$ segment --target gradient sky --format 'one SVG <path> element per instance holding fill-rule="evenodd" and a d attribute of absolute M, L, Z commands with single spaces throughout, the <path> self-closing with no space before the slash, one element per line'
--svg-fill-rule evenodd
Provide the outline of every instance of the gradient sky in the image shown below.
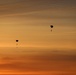
<path fill-rule="evenodd" d="M 34 75 L 72 75 L 76 75 L 76 0 L 0 0 L 0 75 L 7 75 L 5 74 L 12 75 Z M 19 39 L 19 43 L 17 48 L 15 39 Z M 51 32 L 50 24 L 54 25 L 54 27 Z"/>
<path fill-rule="evenodd" d="M 76 45 L 75 47 L 76 41 L 76 0 L 0 0 L 0 47 L 14 47 L 16 45 L 15 40 L 17 39 L 21 40 L 19 42 L 19 46 L 30 47 L 43 47 L 60 48 L 71 48 L 76 49 Z M 50 30 L 51 30 L 50 25 L 53 24 L 54 26 L 52 33 Z"/>
<path fill-rule="evenodd" d="M 55 51 L 52 49 L 52 51 L 49 49 L 31 48 L 33 49 L 27 48 L 0 48 L 0 75 L 8 75 L 6 74 L 11 75 L 63 75 L 61 74 L 66 75 L 76 75 L 76 50 L 75 52 L 69 51 L 63 51 L 59 50 Z"/>

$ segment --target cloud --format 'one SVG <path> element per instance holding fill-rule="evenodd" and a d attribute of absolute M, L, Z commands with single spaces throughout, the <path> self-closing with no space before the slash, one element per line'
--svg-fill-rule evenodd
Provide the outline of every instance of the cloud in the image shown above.
<path fill-rule="evenodd" d="M 49 9 L 49 11 L 51 11 L 51 12 L 55 10 L 55 14 L 54 15 L 57 14 L 57 11 L 59 13 L 58 11 L 64 10 L 64 11 L 67 11 L 67 10 L 69 11 L 69 10 L 72 10 L 72 12 L 75 12 L 76 10 L 75 9 L 74 10 L 72 9 L 71 5 L 70 5 L 71 3 L 68 4 L 68 1 L 60 1 L 60 0 L 57 1 L 48 0 L 47 2 L 46 0 L 43 1 L 43 0 L 16 0 L 16 1 L 15 0 L 14 1 L 10 1 L 9 0 L 4 2 L 2 1 L 2 2 L 0 2 L 0 3 L 2 3 L 2 5 L 0 5 L 0 16 L 4 16 L 5 15 L 6 16 L 7 15 L 7 16 L 13 16 L 13 15 L 22 15 L 22 13 L 30 13 L 30 12 L 35 12 L 35 11 L 43 11 L 43 10 L 46 10 Z M 74 3 L 74 1 L 72 1 Z M 24 16 L 25 14 L 23 14 Z M 52 13 L 49 13 L 52 14 Z M 5 3 L 3 4 L 3 3 Z M 64 5 L 64 4 L 66 4 Z M 69 6 L 67 7 L 67 6 Z M 75 6 L 74 7 L 75 8 Z M 66 6 L 65 5 L 66 5 Z M 64 6 L 65 6 L 65 7 Z M 54 13 L 54 12 L 53 12 Z M 65 15 L 64 16 L 65 16 Z"/>
<path fill-rule="evenodd" d="M 24 51 L 26 52 L 21 53 L 20 55 L 16 54 L 15 56 L 13 55 L 5 57 L 2 57 L 0 60 L 3 62 L 0 62 L 0 70 L 6 70 L 10 71 L 8 72 L 13 71 L 21 73 L 24 72 L 22 73 L 27 72 L 55 72 L 53 71 L 57 72 L 61 72 L 68 73 L 66 72 L 70 73 L 70 72 L 74 73 L 76 70 L 76 63 L 75 65 L 76 61 L 76 55 L 60 54 L 62 53 L 56 52 L 36 52 L 36 53 L 35 55 L 33 51 L 31 54 L 26 54 L 29 52 Z"/>

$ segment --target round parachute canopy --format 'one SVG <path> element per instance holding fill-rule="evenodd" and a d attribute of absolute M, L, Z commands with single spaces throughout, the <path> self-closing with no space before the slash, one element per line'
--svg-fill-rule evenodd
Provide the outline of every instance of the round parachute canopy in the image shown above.
<path fill-rule="evenodd" d="M 19 42 L 19 40 L 16 40 L 16 42 Z"/>
<path fill-rule="evenodd" d="M 53 25 L 50 25 L 51 28 L 53 28 Z"/>

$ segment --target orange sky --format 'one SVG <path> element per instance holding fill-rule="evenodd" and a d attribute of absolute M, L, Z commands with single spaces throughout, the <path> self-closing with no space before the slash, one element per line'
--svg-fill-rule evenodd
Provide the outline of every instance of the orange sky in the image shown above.
<path fill-rule="evenodd" d="M 68 75 L 76 75 L 76 0 L 0 0 L 0 75 L 7 75 L 5 74 L 13 75 L 17 74 L 18 75 L 23 75 L 21 74 L 28 75 Z M 50 24 L 51 26 L 51 23 L 54 27 L 51 32 Z M 18 39 L 19 41 L 18 46 L 16 42 L 16 41 Z"/>
<path fill-rule="evenodd" d="M 69 2 L 65 0 L 64 1 L 58 0 L 59 1 L 53 0 L 54 1 L 50 0 L 32 0 L 10 0 L 0 0 L 0 43 L 0 47 L 14 47 L 15 45 L 15 40 L 18 39 L 21 41 L 19 43 L 22 48 L 22 46 L 31 47 L 29 46 L 38 47 L 53 47 L 70 48 L 68 47 L 76 49 L 75 45 L 76 43 L 76 12 L 76 7 L 75 0 L 71 1 L 71 0 Z M 52 24 L 54 25 L 53 32 L 49 31 L 52 29 L 48 26 L 50 26 L 50 24 Z"/>
<path fill-rule="evenodd" d="M 10 74 L 14 75 L 16 74 L 21 75 L 19 74 L 23 75 L 21 74 L 28 75 L 26 74 L 31 75 L 48 75 L 46 74 L 51 75 L 49 74 L 56 75 L 63 75 L 61 74 L 66 75 L 73 75 L 73 74 L 75 75 L 76 73 L 76 51 L 65 51 L 57 50 L 55 53 L 55 50 L 51 49 L 53 50 L 47 49 L 42 49 L 38 48 L 40 49 L 35 48 L 29 49 L 31 48 L 0 48 L 1 49 L 0 54 L 0 74 L 5 74 L 5 75 L 7 74 L 12 75 Z"/>

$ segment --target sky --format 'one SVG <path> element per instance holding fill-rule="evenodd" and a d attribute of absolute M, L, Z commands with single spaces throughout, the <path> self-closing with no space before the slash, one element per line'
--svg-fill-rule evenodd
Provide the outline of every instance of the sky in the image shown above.
<path fill-rule="evenodd" d="M 0 75 L 8 75 L 6 74 L 11 75 L 63 75 L 61 74 L 66 75 L 76 75 L 76 50 L 75 52 L 69 51 L 63 51 L 59 50 L 61 51 L 57 50 L 58 51 L 52 50 L 52 51 L 49 49 L 48 49 L 32 48 L 30 51 L 30 48 L 16 48 L 12 47 L 14 48 L 0 48 Z"/>
<path fill-rule="evenodd" d="M 16 43 L 15 40 L 18 39 L 19 41 L 19 46 L 22 47 L 43 47 L 64 48 L 69 48 L 76 49 L 75 45 L 76 43 L 76 1 L 74 0 L 43 0 L 0 0 L 0 43 L 0 47 L 14 47 Z M 51 32 L 50 24 L 54 25 L 53 31 Z"/>
<path fill-rule="evenodd" d="M 0 75 L 7 75 L 5 74 L 12 75 L 52 75 L 76 75 L 76 0 L 0 0 Z M 52 32 L 50 26 L 50 25 L 53 25 Z M 19 40 L 18 44 L 17 42 L 16 44 L 16 40 Z"/>

